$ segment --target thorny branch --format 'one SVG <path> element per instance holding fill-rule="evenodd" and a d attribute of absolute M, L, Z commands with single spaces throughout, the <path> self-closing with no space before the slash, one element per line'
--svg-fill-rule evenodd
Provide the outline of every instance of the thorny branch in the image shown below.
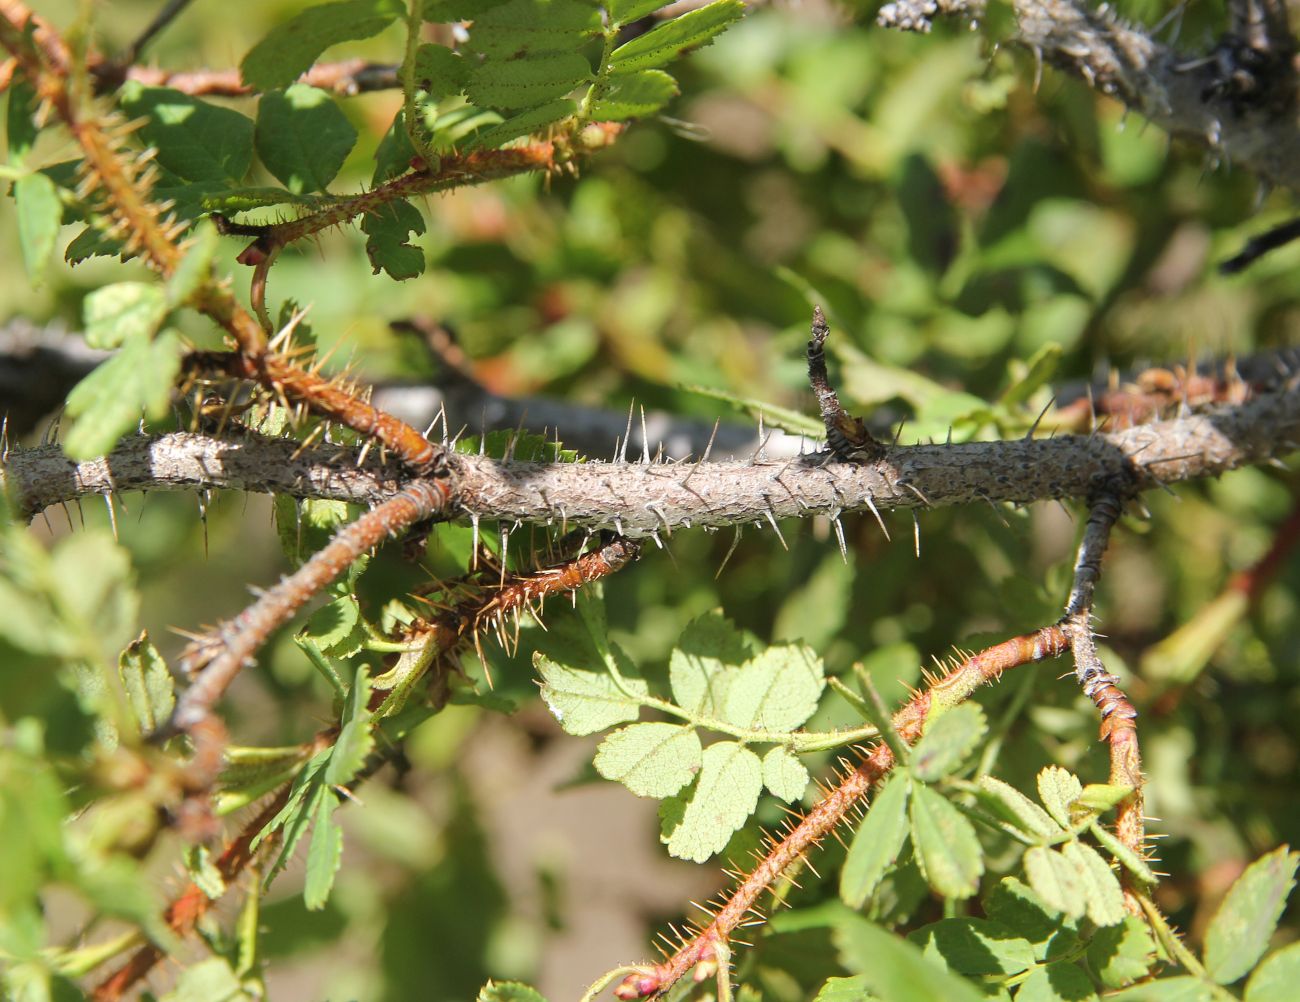
<path fill-rule="evenodd" d="M 784 836 L 769 841 L 766 852 L 732 892 L 716 905 L 710 920 L 663 963 L 635 968 L 614 992 L 621 999 L 637 999 L 661 994 L 694 967 L 696 980 L 703 980 L 725 970 L 729 953 L 727 945 L 737 927 L 759 914 L 758 903 L 763 893 L 783 873 L 836 830 L 896 763 L 888 745 L 883 742 L 864 753 L 859 765 L 849 770 L 798 823 L 787 822 Z M 908 744 L 918 739 L 934 706 L 950 707 L 966 699 L 982 685 L 991 683 L 1011 668 L 1057 656 L 1069 647 L 1065 632 L 1054 625 L 1002 642 L 962 661 L 929 688 L 913 697 L 893 717 L 893 728 Z"/>
<path fill-rule="evenodd" d="M 431 667 L 438 658 L 448 658 L 472 642 L 478 647 L 481 633 L 492 628 L 501 635 L 500 627 L 511 617 L 553 595 L 567 594 L 620 570 L 640 555 L 637 543 L 613 538 L 594 550 L 529 573 L 507 575 L 496 586 L 472 587 L 468 593 L 430 620 L 415 624 L 411 629 L 432 647 L 426 668 Z M 293 783 L 286 783 L 245 826 L 214 862 L 227 890 L 258 854 L 267 852 L 276 840 L 267 839 L 254 851 L 253 843 L 286 802 Z M 127 962 L 98 985 L 92 995 L 94 1002 L 115 1002 L 143 978 L 164 958 L 164 952 L 152 943 L 138 949 Z M 164 920 L 172 931 L 183 937 L 193 931 L 200 917 L 217 901 L 191 882 L 164 912 Z M 336 726 L 319 731 L 303 748 L 303 761 L 332 744 L 340 732 Z M 376 752 L 373 761 L 369 761 L 357 780 L 371 776 L 391 754 L 391 750 Z M 387 693 L 378 686 L 372 694 L 371 712 L 380 713 Z M 445 687 L 445 672 L 428 688 Z M 431 712 L 439 708 L 442 699 L 435 692 Z"/>
<path fill-rule="evenodd" d="M 767 518 L 835 517 L 856 511 L 953 505 L 979 501 L 1020 504 L 1049 499 L 1086 498 L 1108 479 L 1132 477 L 1136 491 L 1219 475 L 1237 467 L 1279 460 L 1300 447 L 1300 389 L 1291 384 L 1242 403 L 1108 433 L 1006 441 L 892 447 L 874 464 L 838 463 L 822 452 L 773 461 L 758 453 L 746 462 L 600 462 L 545 464 L 463 455 L 446 457 L 457 478 L 456 517 L 606 529 L 641 538 L 693 526 L 718 528 L 765 522 Z M 0 463 L 0 482 L 26 513 L 89 495 L 137 490 L 230 488 L 377 504 L 392 496 L 407 475 L 372 459 L 358 465 L 356 450 L 328 444 L 304 449 L 301 443 L 246 433 L 226 440 L 190 433 L 127 438 L 106 458 L 75 464 L 54 445 L 9 450 Z"/>
<path fill-rule="evenodd" d="M 1204 144 L 1214 157 L 1245 167 L 1267 183 L 1300 192 L 1300 129 L 1297 121 L 1295 47 L 1282 4 L 1270 0 L 1266 25 L 1251 17 L 1236 19 L 1256 26 L 1246 39 L 1230 31 L 1206 57 L 1185 54 L 1156 40 L 1147 29 L 1125 22 L 1107 3 L 1091 8 L 1080 0 L 1012 0 L 1017 23 L 1011 38 L 1043 61 L 1084 80 L 1089 86 L 1122 102 L 1171 134 Z M 879 25 L 927 32 L 934 17 L 948 16 L 970 21 L 983 20 L 985 0 L 895 0 L 879 10 Z"/>

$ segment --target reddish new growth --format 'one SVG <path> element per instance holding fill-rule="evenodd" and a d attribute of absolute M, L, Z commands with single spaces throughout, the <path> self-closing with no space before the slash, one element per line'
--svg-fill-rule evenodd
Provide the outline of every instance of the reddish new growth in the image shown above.
<path fill-rule="evenodd" d="M 777 878 L 837 828 L 868 793 L 894 766 L 894 755 L 883 742 L 867 751 L 862 759 L 799 823 L 787 822 L 784 836 L 769 840 L 766 853 L 759 857 L 757 864 L 728 897 L 720 901 L 710 923 L 695 929 L 695 935 L 662 963 L 638 968 L 617 987 L 615 995 L 624 1001 L 660 995 L 694 967 L 697 982 L 713 976 L 729 955 L 727 945 L 736 930 L 749 919 L 762 919 L 757 907 L 761 895 Z M 981 685 L 992 682 L 1008 669 L 1059 655 L 1070 647 L 1068 639 L 1061 627 L 1051 626 L 1002 642 L 962 661 L 925 691 L 917 694 L 893 716 L 893 727 L 908 744 L 918 739 L 934 706 L 952 706 L 970 696 Z"/>

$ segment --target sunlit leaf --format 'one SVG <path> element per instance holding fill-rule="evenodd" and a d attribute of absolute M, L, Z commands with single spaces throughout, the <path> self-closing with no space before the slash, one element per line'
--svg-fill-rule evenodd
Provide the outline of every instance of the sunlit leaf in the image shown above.
<path fill-rule="evenodd" d="M 967 702 L 956 706 L 927 723 L 924 733 L 914 746 L 909 761 L 909 769 L 922 782 L 934 782 L 954 772 L 966 759 L 987 731 L 987 721 L 981 708 L 976 704 Z"/>
<path fill-rule="evenodd" d="M 293 193 L 323 191 L 335 177 L 358 138 L 356 131 L 333 98 L 324 91 L 302 84 L 294 84 L 285 90 L 268 92 L 260 99 L 255 135 L 256 148 L 263 165 Z"/>
<path fill-rule="evenodd" d="M 266 91 L 289 86 L 307 70 L 326 49 L 343 42 L 372 37 L 406 14 L 401 0 L 344 0 L 310 7 L 290 19 L 279 24 L 248 52 L 241 63 L 242 79 L 253 88 Z"/>
<path fill-rule="evenodd" d="M 840 898 L 852 908 L 860 908 L 874 892 L 888 869 L 895 865 L 907 839 L 909 828 L 908 802 L 910 787 L 905 778 L 888 780 L 871 802 L 867 815 L 854 835 L 840 878 Z"/>
<path fill-rule="evenodd" d="M 681 821 L 666 840 L 669 853 L 676 857 L 702 863 L 723 848 L 736 830 L 742 826 L 754 810 L 763 784 L 761 762 L 755 753 L 737 742 L 721 741 L 704 750 L 699 778 Z"/>
<path fill-rule="evenodd" d="M 663 65 L 673 60 L 685 51 L 706 45 L 720 32 L 743 16 L 746 6 L 739 0 L 714 0 L 714 2 L 664 23 L 620 46 L 611 56 L 610 67 L 616 73 L 628 73 Z"/>
<path fill-rule="evenodd" d="M 1207 972 L 1221 984 L 1231 984 L 1249 972 L 1266 950 L 1295 882 L 1295 875 L 1300 854 L 1281 847 L 1253 862 L 1233 885 L 1211 922 L 1205 936 L 1205 964 Z"/>
<path fill-rule="evenodd" d="M 537 652 L 534 656 L 534 666 L 543 679 L 541 694 L 552 713 L 569 734 L 580 735 L 595 733 L 616 724 L 634 720 L 640 715 L 641 703 L 637 696 L 648 694 L 648 687 L 642 679 L 627 679 L 632 691 L 625 693 L 607 672 L 567 667 Z"/>
<path fill-rule="evenodd" d="M 139 132 L 140 139 L 157 150 L 156 161 L 178 178 L 191 181 L 239 182 L 249 170 L 253 149 L 253 122 L 243 114 L 170 88 L 144 86 L 130 81 L 122 88 L 120 100 L 127 113 L 144 119 Z"/>
<path fill-rule="evenodd" d="M 594 762 L 596 770 L 605 778 L 623 783 L 630 791 L 639 796 L 662 798 L 676 793 L 692 779 L 701 767 L 702 750 L 699 738 L 693 728 L 667 723 L 639 723 L 617 730 L 608 735 L 598 748 Z"/>
<path fill-rule="evenodd" d="M 808 771 L 796 755 L 784 747 L 779 745 L 773 747 L 764 755 L 762 764 L 764 785 L 775 795 L 788 803 L 792 803 L 802 796 L 810 779 Z"/>

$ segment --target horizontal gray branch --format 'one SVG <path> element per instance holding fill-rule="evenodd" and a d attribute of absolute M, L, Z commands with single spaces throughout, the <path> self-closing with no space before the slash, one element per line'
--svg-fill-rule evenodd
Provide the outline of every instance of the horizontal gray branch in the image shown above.
<path fill-rule="evenodd" d="M 970 503 L 977 500 L 1026 504 L 1037 500 L 1087 497 L 1117 476 L 1139 490 L 1218 475 L 1234 468 L 1276 460 L 1300 447 L 1300 392 L 1295 383 L 1245 402 L 1109 434 L 977 443 L 893 447 L 879 463 L 861 465 L 830 462 L 824 452 L 775 461 L 760 454 L 745 462 L 540 464 L 456 456 L 457 492 L 461 517 L 604 528 L 640 537 L 692 526 L 723 527 L 783 518 Z M 0 466 L 0 483 L 28 513 L 86 495 L 142 490 L 227 488 L 374 503 L 391 496 L 401 481 L 400 471 L 371 459 L 358 466 L 352 450 L 326 445 L 303 451 L 296 442 L 250 435 L 224 440 L 195 433 L 128 438 L 106 458 L 78 464 L 66 459 L 55 445 L 10 451 Z"/>

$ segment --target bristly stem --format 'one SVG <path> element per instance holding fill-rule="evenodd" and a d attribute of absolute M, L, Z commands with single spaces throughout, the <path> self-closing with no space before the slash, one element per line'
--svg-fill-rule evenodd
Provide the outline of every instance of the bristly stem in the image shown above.
<path fill-rule="evenodd" d="M 707 925 L 697 928 L 693 937 L 663 963 L 638 967 L 621 982 L 615 993 L 619 999 L 639 999 L 662 993 L 698 964 L 706 974 L 725 961 L 727 946 L 736 928 L 756 910 L 760 897 L 775 880 L 843 822 L 852 808 L 894 767 L 894 755 L 883 742 L 869 750 L 855 769 L 847 773 L 799 823 L 789 825 L 784 836 L 769 843 L 768 852 L 730 894 L 721 902 Z M 1065 632 L 1055 625 L 1002 642 L 964 660 L 931 687 L 910 699 L 893 717 L 893 728 L 910 744 L 920 736 L 934 700 L 950 705 L 968 697 L 982 685 L 996 680 L 1005 670 L 1059 655 L 1069 647 Z"/>

